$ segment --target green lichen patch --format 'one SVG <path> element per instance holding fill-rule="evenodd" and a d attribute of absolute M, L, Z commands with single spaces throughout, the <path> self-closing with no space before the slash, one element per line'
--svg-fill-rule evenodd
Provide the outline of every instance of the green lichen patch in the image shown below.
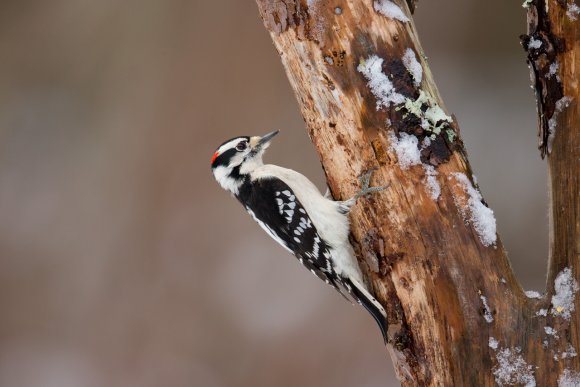
<path fill-rule="evenodd" d="M 453 127 L 454 119 L 443 110 L 429 93 L 421 89 L 417 98 L 406 98 L 404 103 L 395 109 L 398 114 L 400 114 L 399 119 L 394 121 L 399 123 L 396 128 L 398 133 L 403 132 L 415 135 L 418 139 L 421 146 L 421 162 L 435 166 L 445 162 L 449 159 L 450 155 L 460 142 L 457 133 Z"/>
<path fill-rule="evenodd" d="M 447 129 L 453 121 L 452 117 L 446 114 L 440 106 L 436 102 L 431 95 L 421 89 L 418 99 L 413 100 L 408 97 L 405 101 L 404 108 L 408 114 L 412 114 L 419 118 L 421 122 L 421 127 L 428 132 L 435 135 L 441 134 L 442 130 Z"/>

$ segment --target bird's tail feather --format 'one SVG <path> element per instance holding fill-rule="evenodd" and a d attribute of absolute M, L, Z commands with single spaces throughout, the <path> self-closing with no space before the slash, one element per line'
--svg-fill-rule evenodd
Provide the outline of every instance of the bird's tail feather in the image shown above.
<path fill-rule="evenodd" d="M 387 344 L 388 338 L 387 334 L 388 328 L 388 323 L 386 317 L 386 312 L 382 305 L 372 296 L 364 286 L 354 279 L 348 279 L 347 281 L 350 285 L 352 294 L 357 301 L 368 311 L 375 320 L 381 331 L 385 344 Z"/>

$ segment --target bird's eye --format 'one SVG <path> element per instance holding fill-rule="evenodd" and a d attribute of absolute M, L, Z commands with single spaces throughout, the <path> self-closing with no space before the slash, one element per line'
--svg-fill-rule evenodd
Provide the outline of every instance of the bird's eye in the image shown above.
<path fill-rule="evenodd" d="M 237 144 L 235 149 L 238 151 L 244 151 L 247 147 L 247 142 L 245 141 L 243 141 Z"/>

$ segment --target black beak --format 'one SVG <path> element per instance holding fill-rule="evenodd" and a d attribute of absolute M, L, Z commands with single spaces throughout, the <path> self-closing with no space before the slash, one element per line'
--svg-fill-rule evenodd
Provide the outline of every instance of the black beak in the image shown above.
<path fill-rule="evenodd" d="M 256 146 L 258 149 L 263 147 L 269 143 L 273 137 L 277 135 L 279 133 L 279 129 L 275 131 L 271 132 L 261 137 Z"/>

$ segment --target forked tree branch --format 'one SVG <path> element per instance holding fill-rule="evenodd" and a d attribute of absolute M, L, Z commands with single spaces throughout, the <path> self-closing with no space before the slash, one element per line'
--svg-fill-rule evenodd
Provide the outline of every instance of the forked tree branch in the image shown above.
<path fill-rule="evenodd" d="M 545 47 L 557 37 L 565 42 L 548 61 L 558 60 L 562 93 L 543 100 L 540 111 L 548 126 L 552 117 L 557 127 L 549 156 L 552 187 L 552 253 L 548 293 L 539 299 L 528 299 L 517 282 L 495 228 L 495 220 L 474 183 L 456 120 L 446 112 L 419 43 L 408 5 L 405 1 L 369 0 L 257 0 L 260 13 L 279 53 L 327 177 L 328 184 L 337 200 L 351 197 L 357 189 L 357 176 L 374 167 L 375 185 L 391 184 L 386 191 L 360 201 L 352 213 L 352 241 L 370 286 L 388 310 L 391 353 L 403 386 L 468 386 L 528 384 L 551 385 L 569 369 L 580 368 L 569 353 L 571 347 L 579 348 L 577 302 L 573 294 L 578 273 L 579 229 L 578 202 L 579 156 L 578 103 L 558 109 L 556 98 L 578 95 L 575 70 L 578 66 L 577 25 L 566 16 L 564 0 L 552 0 L 547 14 L 551 36 L 542 41 Z M 543 4 L 543 0 L 533 0 L 530 5 L 530 21 Z M 526 36 L 523 43 L 528 49 L 538 44 Z M 569 289 L 571 297 L 551 298 Z M 530 51 L 531 62 L 543 55 Z M 553 328 L 558 333 L 548 334 L 545 327 Z M 537 93 L 545 93 L 540 84 Z M 536 76 L 547 76 L 538 70 Z"/>

